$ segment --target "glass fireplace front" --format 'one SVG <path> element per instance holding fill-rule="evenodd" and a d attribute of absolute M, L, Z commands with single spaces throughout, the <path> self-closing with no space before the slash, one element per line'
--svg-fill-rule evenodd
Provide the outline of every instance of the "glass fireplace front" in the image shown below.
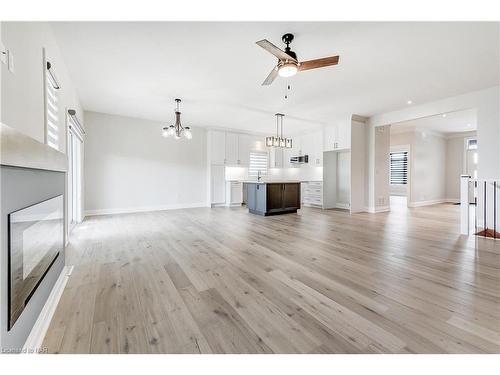
<path fill-rule="evenodd" d="M 8 215 L 9 269 L 9 284 L 8 288 L 9 296 L 9 331 L 19 317 L 33 294 L 63 249 L 64 235 L 63 213 L 64 207 L 63 194 L 13 212 Z"/>

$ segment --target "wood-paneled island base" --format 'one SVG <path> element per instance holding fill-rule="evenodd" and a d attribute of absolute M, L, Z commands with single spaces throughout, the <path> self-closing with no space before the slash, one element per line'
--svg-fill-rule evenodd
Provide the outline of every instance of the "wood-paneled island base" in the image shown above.
<path fill-rule="evenodd" d="M 290 182 L 275 181 L 271 182 L 245 182 L 247 193 L 247 205 L 250 213 L 266 216 L 290 213 L 296 213 L 300 206 L 301 201 L 300 196 L 301 191 L 300 182 Z"/>

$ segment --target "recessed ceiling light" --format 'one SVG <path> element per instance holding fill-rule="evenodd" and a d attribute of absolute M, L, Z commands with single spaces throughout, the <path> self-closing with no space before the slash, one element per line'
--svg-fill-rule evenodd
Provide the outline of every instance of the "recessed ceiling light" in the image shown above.
<path fill-rule="evenodd" d="M 412 100 L 408 100 L 407 103 L 409 105 L 411 105 L 413 103 Z"/>
<path fill-rule="evenodd" d="M 448 115 L 445 113 L 441 115 L 443 116 L 442 117 L 444 118 Z"/>
<path fill-rule="evenodd" d="M 469 122 L 469 124 L 467 124 L 467 127 L 470 128 L 472 126 Z"/>

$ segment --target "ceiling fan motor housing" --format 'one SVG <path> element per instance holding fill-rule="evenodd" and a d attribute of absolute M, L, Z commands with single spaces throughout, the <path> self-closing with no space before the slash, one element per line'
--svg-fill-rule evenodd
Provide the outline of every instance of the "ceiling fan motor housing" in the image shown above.
<path fill-rule="evenodd" d="M 285 53 L 286 53 L 293 58 L 297 60 L 297 56 L 295 52 L 294 52 L 290 49 L 289 44 L 293 41 L 294 37 L 294 35 L 290 33 L 289 33 L 282 35 L 282 41 L 287 45 L 285 49 Z"/>

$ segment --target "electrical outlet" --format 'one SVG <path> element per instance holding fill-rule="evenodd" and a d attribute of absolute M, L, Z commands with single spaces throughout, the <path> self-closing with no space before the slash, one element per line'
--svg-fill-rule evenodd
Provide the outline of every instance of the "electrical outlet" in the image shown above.
<path fill-rule="evenodd" d="M 12 73 L 14 73 L 14 57 L 11 51 L 9 50 L 7 50 L 8 70 Z"/>

